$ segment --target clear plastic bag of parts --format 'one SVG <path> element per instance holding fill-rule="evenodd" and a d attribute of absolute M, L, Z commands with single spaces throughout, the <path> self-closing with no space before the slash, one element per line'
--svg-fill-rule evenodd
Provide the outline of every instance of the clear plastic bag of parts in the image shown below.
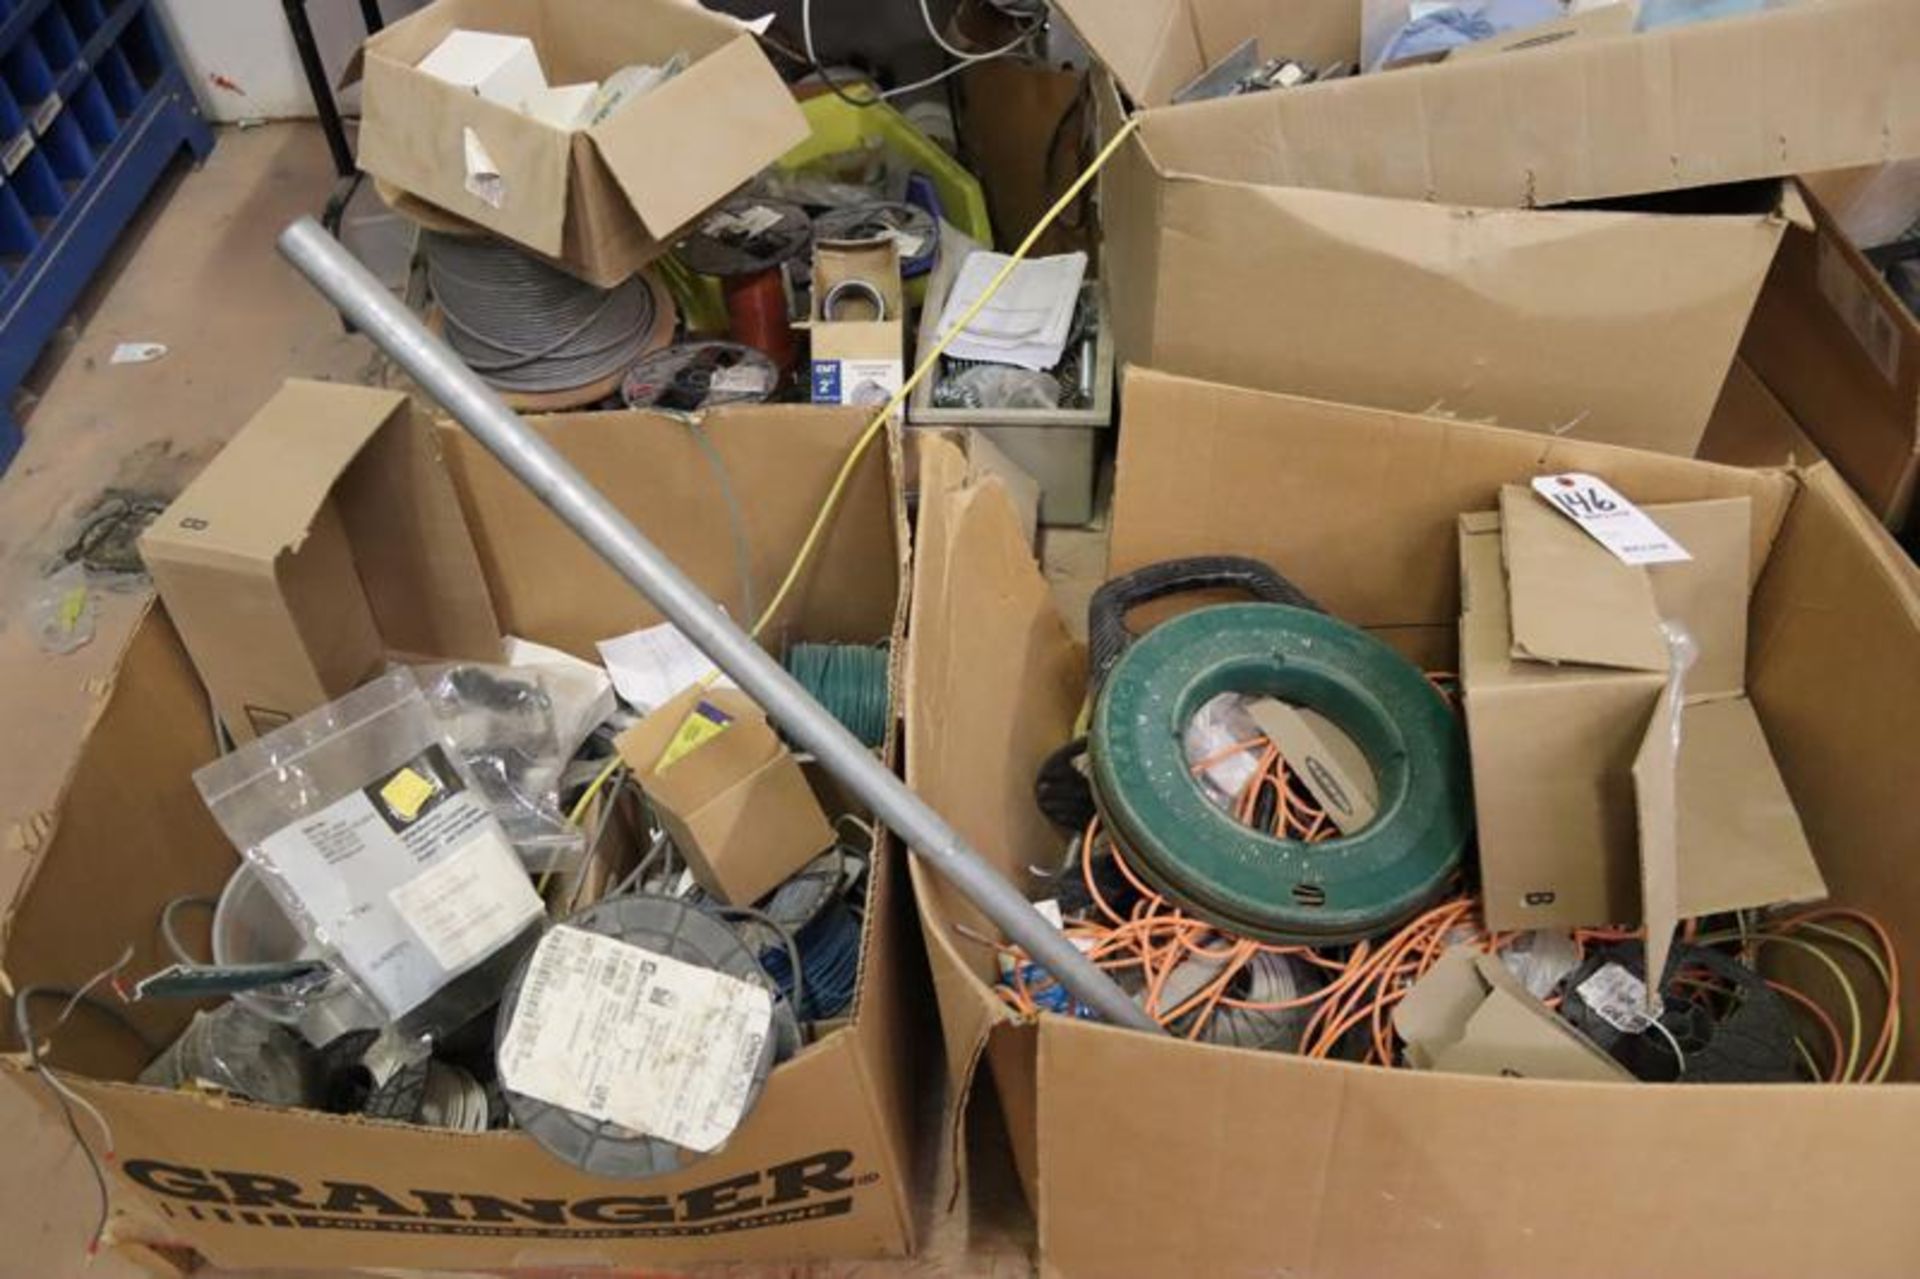
<path fill-rule="evenodd" d="M 333 966 L 347 975 L 403 1033 L 432 1038 L 452 1031 L 492 1004 L 518 957 L 537 935 L 544 909 L 507 837 L 453 748 L 411 670 L 397 669 L 196 771 L 195 782 L 226 835 L 255 867 L 295 924 Z"/>
<path fill-rule="evenodd" d="M 585 848 L 582 832 L 567 822 L 559 804 L 559 785 L 566 766 L 595 725 L 603 683 L 585 673 L 548 665 L 511 667 L 466 663 L 415 668 L 427 703 L 528 870 L 538 872 L 571 866 Z"/>

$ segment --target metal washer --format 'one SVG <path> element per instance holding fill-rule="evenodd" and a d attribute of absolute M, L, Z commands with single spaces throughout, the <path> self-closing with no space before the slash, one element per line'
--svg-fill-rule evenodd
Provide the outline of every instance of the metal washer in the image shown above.
<path fill-rule="evenodd" d="M 774 1064 L 797 1051 L 801 1037 L 795 1015 L 743 943 L 726 925 L 681 900 L 648 894 L 609 898 L 563 921 L 565 925 L 612 938 L 762 986 L 774 995 L 774 1024 L 755 1071 L 745 1112 L 751 1114 Z M 672 1173 L 704 1157 L 703 1153 L 531 1098 L 511 1090 L 502 1090 L 512 1119 L 549 1153 L 584 1172 L 612 1178 L 636 1179 Z M 531 960 L 531 952 L 512 976 L 503 996 L 495 1036 L 496 1053 L 510 1026 Z"/>

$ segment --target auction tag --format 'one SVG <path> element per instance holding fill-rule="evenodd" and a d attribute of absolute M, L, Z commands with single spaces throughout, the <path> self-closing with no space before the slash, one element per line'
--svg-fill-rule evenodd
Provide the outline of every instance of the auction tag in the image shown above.
<path fill-rule="evenodd" d="M 1600 478 L 1582 473 L 1567 473 L 1533 478 L 1532 488 L 1627 565 L 1641 565 L 1689 561 L 1693 557 L 1641 510 Z"/>
<path fill-rule="evenodd" d="M 1645 983 L 1629 970 L 1616 963 L 1607 963 L 1593 973 L 1576 988 L 1576 994 L 1603 1020 L 1622 1033 L 1638 1034 L 1646 1030 L 1654 1019 L 1649 1010 L 1649 994 Z"/>
<path fill-rule="evenodd" d="M 506 1089 L 699 1152 L 714 1150 L 732 1134 L 745 1113 L 771 1031 L 772 999 L 765 987 L 563 924 L 548 931 L 534 953 L 498 1056 L 500 1080 Z"/>

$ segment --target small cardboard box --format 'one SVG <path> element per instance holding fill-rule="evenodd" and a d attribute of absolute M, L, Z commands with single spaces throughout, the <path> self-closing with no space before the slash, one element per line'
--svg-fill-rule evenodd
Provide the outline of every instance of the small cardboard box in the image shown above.
<path fill-rule="evenodd" d="M 676 231 L 808 135 L 804 117 L 753 37 L 738 21 L 680 0 L 440 0 L 370 37 L 350 73 L 364 79 L 359 166 L 401 191 L 545 254 L 598 285 L 614 284 L 670 247 Z M 628 64 L 664 65 L 678 54 L 690 60 L 685 69 L 589 129 L 565 130 L 436 78 L 417 66 L 456 28 L 531 39 L 551 85 L 603 80 Z M 475 177 L 468 159 L 478 153 L 498 182 Z"/>
<path fill-rule="evenodd" d="M 1744 688 L 1753 504 L 1746 497 L 1647 506 L 1647 513 L 1694 556 L 1689 562 L 1639 567 L 1625 565 L 1527 489 L 1509 485 L 1500 492 L 1500 513 L 1468 513 L 1460 518 L 1462 605 L 1459 668 L 1473 762 L 1484 909 L 1490 927 L 1512 929 L 1641 923 L 1649 876 L 1670 884 L 1681 916 L 1821 898 L 1826 890 Z M 1682 624 L 1699 650 L 1685 677 L 1678 758 L 1667 760 L 1662 796 L 1646 793 L 1647 751 L 1667 729 L 1660 702 L 1669 682 L 1669 655 L 1660 631 L 1662 618 Z M 1645 919 L 1656 934 L 1673 921 Z M 1656 822 L 1664 825 L 1651 845 L 1646 837 Z"/>
<path fill-rule="evenodd" d="M 877 409 L 898 392 L 904 381 L 904 329 L 905 309 L 900 271 L 900 246 L 895 240 L 816 244 L 813 256 L 811 313 L 811 400 L 814 404 L 857 405 Z M 858 290 L 844 293 L 830 316 L 825 307 L 834 287 L 852 281 Z M 881 299 L 878 308 L 867 293 L 869 289 Z"/>
<path fill-rule="evenodd" d="M 1483 1279 L 1487 1276 L 1598 1276 L 1636 1269 L 1717 1279 L 1792 1279 L 1838 1271 L 1889 1279 L 1912 1273 L 1910 1186 L 1920 1174 L 1920 1090 L 1907 1081 L 1881 1086 L 1694 1086 L 1498 1078 L 1377 1068 L 1157 1038 L 1050 1013 L 1024 1023 L 994 993 L 997 953 L 961 932 L 992 930 L 940 877 L 912 868 L 953 1078 L 976 1079 L 983 1059 L 1000 1103 L 1016 1168 L 1037 1214 L 1042 1273 L 1064 1275 L 1293 1274 L 1316 1279 Z M 1920 937 L 1913 725 L 1920 717 L 1920 576 L 1830 467 L 1760 472 L 1492 428 L 1211 385 L 1136 369 L 1127 374 L 1112 526 L 1111 571 L 1190 554 L 1246 554 L 1268 561 L 1339 617 L 1365 627 L 1429 670 L 1457 661 L 1460 514 L 1493 508 L 1503 486 L 1562 471 L 1593 472 L 1646 505 L 1745 498 L 1753 510 L 1744 688 L 1836 903 L 1874 910 L 1900 938 Z M 968 470 L 951 444 L 924 438 L 905 751 L 910 782 L 1011 878 L 1061 855 L 1062 837 L 1034 807 L 1031 782 L 1042 761 L 1072 736 L 1086 691 L 1084 650 L 1069 633 L 996 480 Z M 1920 1027 L 1907 992 L 1894 1078 L 1913 1080 Z M 1620 1241 L 1657 1238 L 1659 1257 L 1621 1262 Z M 1760 1170 L 1749 1176 L 1700 1175 L 1737 1166 Z"/>
<path fill-rule="evenodd" d="M 620 737 L 617 746 L 696 879 L 723 902 L 750 906 L 832 844 L 834 834 L 798 763 L 753 701 L 738 690 L 693 688 L 664 704 Z M 731 720 L 712 737 L 689 747 L 681 744 L 684 724 L 706 703 Z"/>
<path fill-rule="evenodd" d="M 1607 1082 L 1632 1081 L 1632 1074 L 1526 991 L 1499 957 L 1458 946 L 1448 951 L 1395 1008 L 1392 1024 L 1405 1042 L 1408 1064 L 1420 1069 L 1511 1078 L 1574 1079 Z"/>
<path fill-rule="evenodd" d="M 247 741 L 343 694 L 378 672 L 390 656 L 498 662 L 501 636 L 477 555 L 430 427 L 401 392 L 292 380 L 251 419 L 141 538 L 141 552 L 232 738 Z"/>
<path fill-rule="evenodd" d="M 1788 233 L 1757 303 L 1741 354 L 1877 515 L 1894 530 L 1915 526 L 1915 488 L 1920 485 L 1920 324 L 1844 229 L 1839 218 L 1850 194 L 1874 180 L 1876 169 L 1817 174 L 1801 180 L 1813 221 Z M 1896 220 L 1920 220 L 1920 195 L 1910 186 L 1895 188 Z"/>
<path fill-rule="evenodd" d="M 108 1164 L 116 1242 L 202 1256 L 220 1271 L 261 1271 L 296 1263 L 320 1272 L 660 1273 L 715 1259 L 780 1260 L 901 1256 L 913 1247 L 911 1135 L 918 1053 L 915 1011 L 929 998 L 909 952 L 911 916 L 898 849 L 883 838 L 866 881 L 859 990 L 849 1015 L 772 1073 L 757 1106 L 721 1150 L 674 1173 L 641 1181 L 595 1178 L 554 1159 L 522 1132 L 461 1133 L 247 1103 L 132 1084 L 151 1044 L 166 1044 L 187 1025 L 192 1005 L 152 1000 L 124 1007 L 142 1037 L 79 1011 L 51 1036 L 51 1066 L 111 1126 L 118 1157 Z M 155 606 L 139 623 L 83 721 L 48 723 L 29 748 L 61 762 L 3 813 L 21 875 L 0 920 L 0 966 L 15 985 L 80 986 L 132 944 L 134 975 L 167 962 L 154 922 L 170 898 L 217 895 L 237 858 L 195 790 L 190 773 L 216 755 L 199 680 L 165 611 Z M 657 623 L 660 616 L 476 442 L 449 426 L 440 437 L 494 600 L 516 634 L 591 659 L 594 639 Z M 724 598 L 739 588 L 739 549 L 719 509 L 713 462 L 680 420 L 647 413 L 587 413 L 536 422 L 541 435 L 707 592 Z M 773 623 L 794 640 L 902 644 L 907 535 L 892 441 L 859 461 L 822 548 Z M 789 563 L 865 420 L 855 411 L 755 405 L 714 411 L 703 422 L 748 511 L 748 558 L 757 580 L 772 581 Z M 0 1084 L 51 1107 L 8 1028 Z M 0 685 L 13 723 L 35 699 L 18 678 Z M 80 680 L 66 659 L 42 658 L 38 680 Z"/>
<path fill-rule="evenodd" d="M 1100 175 L 1104 262 L 1122 363 L 1337 402 L 1440 415 L 1692 456 L 1783 231 L 1806 214 L 1758 187 L 1724 191 L 1704 205 L 1686 188 L 1883 158 L 1920 149 L 1920 66 L 1894 52 L 1920 28 L 1920 12 L 1902 0 L 1809 4 L 1641 35 L 1572 39 L 1550 46 L 1213 101 L 1169 106 L 1172 93 L 1250 36 L 1263 54 L 1321 63 L 1359 56 L 1362 0 L 1256 5 L 1237 0 L 1064 0 L 1060 6 L 1100 63 L 1092 98 L 1100 135 L 1109 137 L 1131 116 L 1140 126 Z M 1415 318 L 1400 341 L 1380 324 L 1384 314 Z M 1545 206 L 1626 197 L 1617 209 Z"/>

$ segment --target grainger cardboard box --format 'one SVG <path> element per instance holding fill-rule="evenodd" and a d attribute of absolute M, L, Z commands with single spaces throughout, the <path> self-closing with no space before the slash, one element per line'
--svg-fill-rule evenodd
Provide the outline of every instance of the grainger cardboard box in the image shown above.
<path fill-rule="evenodd" d="M 1186 1043 L 1049 1015 L 1023 1026 L 990 992 L 995 953 L 956 931 L 987 928 L 953 893 L 913 868 L 954 1078 L 991 1068 L 1049 1275 L 1290 1274 L 1312 1279 L 1482 1279 L 1486 1276 L 1611 1276 L 1626 1272 L 1733 1279 L 1788 1279 L 1836 1272 L 1887 1279 L 1911 1274 L 1916 1237 L 1904 1189 L 1920 1171 L 1920 1090 L 1911 1085 L 1710 1087 L 1532 1081 L 1379 1069 Z M 1920 934 L 1920 894 L 1909 871 L 1919 832 L 1911 725 L 1920 714 L 1920 579 L 1830 468 L 1768 473 L 1192 382 L 1137 370 L 1128 377 L 1113 521 L 1112 570 L 1208 551 L 1264 557 L 1327 607 L 1435 668 L 1453 659 L 1458 596 L 1456 519 L 1537 473 L 1583 469 L 1653 503 L 1742 497 L 1784 506 L 1775 534 L 1757 546 L 1745 685 L 1835 901 L 1872 907 L 1910 952 Z M 1033 807 L 1032 776 L 1044 757 L 1072 735 L 1086 670 L 993 480 L 969 481 L 953 449 L 928 440 L 910 637 L 907 754 L 910 782 L 1011 876 L 1059 854 L 1060 836 Z M 1894 1069 L 1912 1077 L 1913 1030 Z"/>
<path fill-rule="evenodd" d="M 1634 202 L 1609 212 L 1538 207 L 1793 172 L 1777 155 L 1896 154 L 1920 144 L 1919 70 L 1868 47 L 1858 80 L 1835 64 L 1920 20 L 1904 3 L 1800 5 L 1782 25 L 1729 20 L 1674 32 L 1596 39 L 1210 102 L 1168 106 L 1172 92 L 1249 35 L 1264 52 L 1317 62 L 1358 55 L 1361 0 L 1259 5 L 1232 0 L 1067 0 L 1061 6 L 1107 71 L 1093 86 L 1101 133 L 1109 137 L 1131 111 L 1141 127 L 1102 174 L 1100 204 L 1121 360 L 1192 376 L 1344 402 L 1431 413 L 1691 456 L 1782 232 L 1802 211 L 1751 187 L 1703 205 L 1689 198 Z"/>
<path fill-rule="evenodd" d="M 135 1043 L 112 1023 L 78 1013 L 53 1037 L 52 1064 L 112 1125 L 119 1156 L 110 1174 L 116 1199 L 159 1223 L 146 1240 L 191 1248 L 221 1267 L 573 1272 L 660 1270 L 708 1258 L 775 1259 L 899 1255 L 911 1246 L 908 1139 L 913 1050 L 905 1019 L 918 1000 L 902 962 L 908 904 L 894 851 L 883 847 L 870 880 L 860 991 L 851 1018 L 774 1071 L 759 1104 L 723 1150 L 675 1175 L 642 1181 L 607 1181 L 575 1172 L 514 1131 L 468 1135 L 137 1088 Z M 0 923 L 0 964 L 13 984 L 78 985 L 134 943 L 136 974 L 157 968 L 156 913 L 171 896 L 217 893 L 236 857 L 196 794 L 189 773 L 213 755 L 203 695 L 173 628 L 156 607 L 134 633 L 83 746 L 55 789 L 5 817 L 8 828 L 35 832 L 20 853 L 30 869 Z M 591 658 L 592 642 L 660 619 L 479 447 L 449 430 L 448 455 L 493 595 L 514 632 Z M 734 541 L 716 504 L 712 466 L 681 423 L 643 413 L 546 419 L 541 430 L 707 590 L 725 599 L 738 586 Z M 749 511 L 753 571 L 765 582 L 784 569 L 864 420 L 856 411 L 756 407 L 712 413 L 705 423 Z M 905 538 L 894 455 L 877 448 L 858 467 L 822 552 L 773 629 L 794 639 L 872 641 L 900 633 Z M 159 1001 L 128 1009 L 144 1033 L 161 1043 L 184 1027 L 190 1007 Z M 44 1102 L 9 1033 L 0 1076 Z"/>
<path fill-rule="evenodd" d="M 594 283 L 610 286 L 671 246 L 674 232 L 808 135 L 803 116 L 752 35 L 736 20 L 679 0 L 441 0 L 369 38 L 354 69 L 365 78 L 358 162 L 363 169 L 414 197 L 547 255 Z M 684 70 L 585 130 L 566 131 L 421 72 L 416 66 L 455 28 L 531 38 L 550 85 L 602 80 L 629 64 L 663 65 L 678 54 L 690 61 Z M 474 142 L 496 181 L 473 171 Z"/>
<path fill-rule="evenodd" d="M 1866 175 L 1853 171 L 1809 176 L 1801 184 L 1812 211 L 1812 223 L 1788 233 L 1758 301 L 1742 347 L 1743 356 L 1877 514 L 1896 531 L 1912 523 L 1916 483 L 1920 483 L 1920 324 L 1856 245 L 1842 231 L 1828 202 L 1837 202 Z M 1920 217 L 1920 202 L 1905 210 L 1910 220 Z"/>

